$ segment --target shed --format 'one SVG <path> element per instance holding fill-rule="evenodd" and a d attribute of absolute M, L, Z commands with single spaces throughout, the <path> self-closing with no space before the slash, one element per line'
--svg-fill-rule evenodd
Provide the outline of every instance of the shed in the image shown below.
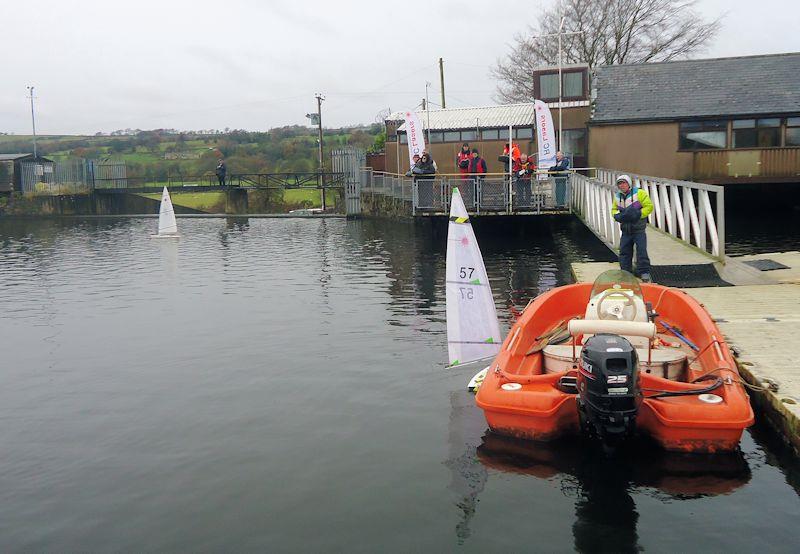
<path fill-rule="evenodd" d="M 21 164 L 31 162 L 37 162 L 41 163 L 52 164 L 52 160 L 40 156 L 36 156 L 32 153 L 12 153 L 8 154 L 0 154 L 0 192 L 22 191 L 22 169 Z"/>

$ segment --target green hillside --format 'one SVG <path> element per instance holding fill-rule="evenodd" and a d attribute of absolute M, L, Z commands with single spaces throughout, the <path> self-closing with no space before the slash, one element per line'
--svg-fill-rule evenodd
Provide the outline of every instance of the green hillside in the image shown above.
<path fill-rule="evenodd" d="M 126 162 L 129 178 L 139 178 L 144 181 L 161 182 L 178 175 L 190 176 L 211 175 L 220 157 L 225 158 L 229 173 L 308 172 L 316 171 L 318 163 L 317 138 L 315 130 L 299 126 L 290 126 L 263 132 L 251 132 L 240 130 L 213 133 L 177 132 L 173 130 L 127 131 L 109 135 L 79 136 L 37 136 L 37 146 L 39 154 L 57 160 L 73 158 L 121 160 Z M 325 130 L 324 145 L 326 155 L 333 148 L 349 145 L 370 149 L 376 145 L 376 138 L 381 134 L 381 125 Z M 0 153 L 32 152 L 31 136 L 17 135 L 0 135 Z"/>

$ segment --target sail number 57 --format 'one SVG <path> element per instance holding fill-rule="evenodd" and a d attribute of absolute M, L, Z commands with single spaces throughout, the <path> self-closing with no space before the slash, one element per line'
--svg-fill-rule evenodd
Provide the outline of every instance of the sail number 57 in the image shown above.
<path fill-rule="evenodd" d="M 459 275 L 462 279 L 471 278 L 475 270 L 475 268 L 471 267 L 460 267 L 459 274 Z"/>

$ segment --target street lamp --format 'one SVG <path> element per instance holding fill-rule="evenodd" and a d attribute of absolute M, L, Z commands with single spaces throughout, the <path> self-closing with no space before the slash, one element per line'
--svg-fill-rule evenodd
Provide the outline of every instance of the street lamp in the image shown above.
<path fill-rule="evenodd" d="M 38 158 L 37 154 L 36 135 L 35 121 L 34 108 L 34 86 L 28 86 L 29 95 L 31 106 L 32 127 L 33 137 L 33 145 L 34 163 Z"/>
<path fill-rule="evenodd" d="M 321 93 L 317 93 L 315 96 L 318 106 L 318 110 L 317 114 L 311 113 L 306 114 L 306 118 L 310 119 L 312 125 L 318 125 L 318 145 L 319 167 L 319 186 L 321 190 L 321 207 L 323 211 L 326 209 L 326 203 L 323 172 L 324 172 L 323 153 L 323 133 L 321 119 L 321 102 L 326 99 Z"/>
<path fill-rule="evenodd" d="M 431 84 L 430 82 L 426 81 L 425 88 L 425 96 L 426 122 L 427 130 L 427 142 L 429 146 L 430 144 L 430 125 L 429 104 L 430 104 L 428 96 L 428 91 Z M 430 145 L 428 148 L 430 149 Z"/>

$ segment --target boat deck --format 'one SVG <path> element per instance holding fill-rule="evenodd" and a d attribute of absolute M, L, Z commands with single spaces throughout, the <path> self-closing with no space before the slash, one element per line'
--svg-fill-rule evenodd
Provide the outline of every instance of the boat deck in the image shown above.
<path fill-rule="evenodd" d="M 777 390 L 750 393 L 754 403 L 800 454 L 800 369 L 793 343 L 800 335 L 800 252 L 785 252 L 725 259 L 729 274 L 742 275 L 741 281 L 760 280 L 761 284 L 732 283 L 737 286 L 682 289 L 703 304 L 715 320 L 733 349 L 743 377 L 751 384 L 765 386 L 772 384 Z M 571 268 L 577 281 L 593 281 L 596 276 L 608 269 L 617 269 L 619 265 L 610 263 L 574 263 Z M 750 271 L 751 267 L 741 262 L 768 259 L 784 265 L 785 269 L 759 271 L 753 276 Z M 651 257 L 655 263 L 662 253 L 654 249 Z M 719 275 L 732 282 L 723 267 Z"/>

